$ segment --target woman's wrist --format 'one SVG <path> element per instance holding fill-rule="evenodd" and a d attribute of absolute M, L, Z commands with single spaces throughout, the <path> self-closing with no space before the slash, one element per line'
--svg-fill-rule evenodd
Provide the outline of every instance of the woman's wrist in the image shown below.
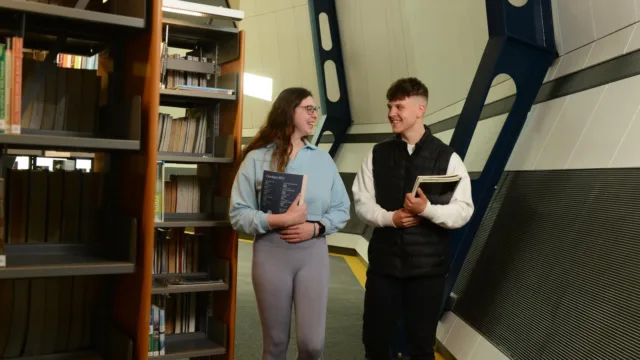
<path fill-rule="evenodd" d="M 275 229 L 284 228 L 289 226 L 290 222 L 290 221 L 289 217 L 285 214 L 269 214 L 268 217 L 268 221 L 270 228 Z"/>

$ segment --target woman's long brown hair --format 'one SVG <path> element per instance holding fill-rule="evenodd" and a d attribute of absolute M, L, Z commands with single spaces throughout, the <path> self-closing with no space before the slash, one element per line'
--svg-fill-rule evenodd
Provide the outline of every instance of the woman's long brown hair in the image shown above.
<path fill-rule="evenodd" d="M 295 130 L 294 123 L 294 118 L 295 110 L 303 100 L 312 95 L 310 91 L 304 88 L 296 87 L 292 87 L 284 90 L 280 93 L 274 102 L 268 114 L 265 122 L 256 135 L 243 149 L 243 160 L 250 151 L 268 146 L 269 144 L 274 143 L 275 147 L 271 161 L 270 168 L 275 171 L 284 172 L 289 160 L 289 156 L 291 152 L 291 137 Z M 305 136 L 302 140 L 307 140 Z"/>

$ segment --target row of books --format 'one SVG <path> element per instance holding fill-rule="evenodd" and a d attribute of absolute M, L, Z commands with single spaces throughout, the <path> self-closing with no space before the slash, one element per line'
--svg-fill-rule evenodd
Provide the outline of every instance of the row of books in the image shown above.
<path fill-rule="evenodd" d="M 21 127 L 33 129 L 82 132 L 90 133 L 94 131 L 97 122 L 100 93 L 101 79 L 95 70 L 54 66 L 49 66 L 44 69 L 46 63 L 38 60 L 25 58 L 23 64 L 24 71 L 23 82 L 24 94 L 32 93 L 36 95 L 32 99 L 22 98 L 23 102 L 28 102 L 26 109 L 22 114 Z M 40 82 L 37 78 L 37 72 L 44 70 L 44 76 Z"/>
<path fill-rule="evenodd" d="M 182 85 L 201 87 L 208 87 L 208 82 L 213 76 L 213 74 L 208 74 L 191 72 L 174 70 L 166 70 L 163 84 L 166 89 L 175 89 Z M 167 55 L 167 58 L 188 60 L 190 61 L 208 63 L 214 62 L 204 57 L 198 57 L 190 55 L 182 56 L 178 54 Z M 162 44 L 164 50 L 165 43 Z"/>
<path fill-rule="evenodd" d="M 83 69 L 89 60 L 80 60 L 76 66 L 76 56 L 58 54 L 58 65 L 53 64 L 49 65 L 44 62 L 45 52 L 27 52 L 28 56 L 23 55 L 23 40 L 20 36 L 6 39 L 6 44 L 0 44 L 0 133 L 20 134 L 23 128 L 46 130 L 85 132 L 93 132 L 97 121 L 100 93 L 101 80 L 96 71 Z M 97 56 L 93 56 L 93 66 L 97 66 Z"/>
<path fill-rule="evenodd" d="M 28 243 L 66 243 L 91 242 L 95 241 L 99 234 L 99 212 L 102 201 L 102 191 L 103 177 L 101 173 L 76 171 L 21 170 L 11 169 L 7 173 L 8 178 L 2 180 L 5 190 L 0 197 L 2 201 L 2 207 L 6 210 L 7 242 L 11 244 Z"/>
<path fill-rule="evenodd" d="M 174 228 L 168 229 L 160 228 L 155 230 L 155 241 L 152 274 L 170 274 L 191 273 L 199 271 L 200 246 L 199 241 L 202 235 L 185 233 L 184 228 Z"/>
<path fill-rule="evenodd" d="M 5 359 L 11 358 L 43 356 L 92 348 L 98 315 L 103 312 L 105 295 L 100 293 L 103 288 L 104 279 L 100 277 L 90 278 L 79 276 L 77 277 L 45 278 L 12 280 L 0 280 L 0 358 Z"/>
<path fill-rule="evenodd" d="M 14 36 L 6 39 L 6 44 L 0 44 L 0 133 L 20 133 L 21 115 L 22 81 L 22 58 L 23 38 Z"/>
<path fill-rule="evenodd" d="M 181 175 L 171 175 L 168 181 L 164 182 L 163 208 L 165 213 L 200 213 L 200 194 L 199 179 L 197 176 Z"/>
<path fill-rule="evenodd" d="M 159 113 L 159 120 L 158 143 L 158 151 L 165 152 L 196 153 L 201 154 L 206 152 L 206 145 L 208 137 L 208 130 L 207 111 L 203 109 L 187 109 L 185 117 L 174 118 L 169 114 Z"/>
<path fill-rule="evenodd" d="M 197 293 L 185 293 L 183 294 L 175 294 L 169 297 L 165 296 L 153 296 L 150 316 L 149 329 L 149 356 L 155 356 L 164 355 L 166 352 L 166 346 L 165 335 L 188 333 L 192 333 L 198 331 L 197 322 L 197 314 L 196 309 L 197 297 Z"/>

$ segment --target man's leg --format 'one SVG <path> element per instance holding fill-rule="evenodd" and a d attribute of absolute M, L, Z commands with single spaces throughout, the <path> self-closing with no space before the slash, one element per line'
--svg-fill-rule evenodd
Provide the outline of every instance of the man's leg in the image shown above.
<path fill-rule="evenodd" d="M 404 301 L 405 331 L 411 360 L 434 360 L 434 348 L 440 307 L 445 281 L 443 277 L 418 277 L 420 278 L 407 279 L 405 283 Z"/>
<path fill-rule="evenodd" d="M 376 275 L 368 273 L 365 288 L 364 314 L 363 317 L 363 341 L 365 348 L 366 358 L 370 360 L 391 360 L 390 351 L 391 344 L 396 334 L 396 328 L 402 304 L 402 283 L 400 279 Z"/>

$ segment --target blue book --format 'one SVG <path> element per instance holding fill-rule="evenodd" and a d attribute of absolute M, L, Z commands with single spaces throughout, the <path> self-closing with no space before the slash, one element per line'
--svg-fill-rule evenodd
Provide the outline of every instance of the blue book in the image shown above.
<path fill-rule="evenodd" d="M 286 212 L 296 198 L 298 194 L 302 194 L 300 204 L 304 204 L 304 195 L 306 187 L 306 175 L 277 172 L 265 170 L 263 176 L 260 200 L 260 210 L 268 214 L 281 214 Z"/>

